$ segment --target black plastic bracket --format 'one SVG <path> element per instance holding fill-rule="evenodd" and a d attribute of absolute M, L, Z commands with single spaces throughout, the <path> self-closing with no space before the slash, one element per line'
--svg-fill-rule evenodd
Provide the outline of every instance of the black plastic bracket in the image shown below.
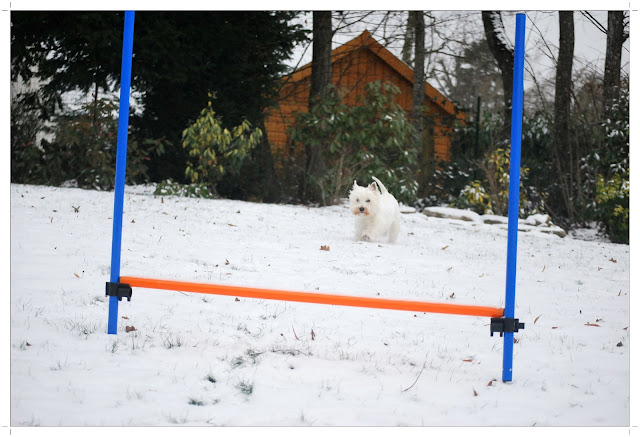
<path fill-rule="evenodd" d="M 120 302 L 124 296 L 127 298 L 127 302 L 131 300 L 132 293 L 132 289 L 129 284 L 108 282 L 106 284 L 106 296 L 113 296 L 117 297 Z"/>
<path fill-rule="evenodd" d="M 500 337 L 503 337 L 504 332 L 509 333 L 518 332 L 520 329 L 525 329 L 525 324 L 519 322 L 519 319 L 511 318 L 491 318 L 490 331 L 492 337 L 495 332 L 500 333 Z"/>

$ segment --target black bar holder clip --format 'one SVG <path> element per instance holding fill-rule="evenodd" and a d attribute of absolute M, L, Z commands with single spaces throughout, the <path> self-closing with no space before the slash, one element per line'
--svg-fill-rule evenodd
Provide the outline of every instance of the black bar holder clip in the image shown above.
<path fill-rule="evenodd" d="M 132 289 L 130 285 L 122 283 L 106 282 L 106 296 L 113 296 L 117 297 L 120 302 L 124 296 L 127 298 L 127 302 L 131 300 L 132 293 Z"/>
<path fill-rule="evenodd" d="M 519 322 L 519 319 L 509 318 L 491 318 L 490 331 L 492 337 L 495 332 L 500 333 L 500 337 L 503 337 L 503 333 L 510 333 L 517 332 L 521 329 L 525 329 L 525 324 Z"/>

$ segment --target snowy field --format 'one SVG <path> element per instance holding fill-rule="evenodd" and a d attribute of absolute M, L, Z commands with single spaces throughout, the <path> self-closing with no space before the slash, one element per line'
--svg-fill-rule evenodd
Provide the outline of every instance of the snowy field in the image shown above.
<path fill-rule="evenodd" d="M 103 293 L 110 273 L 113 193 L 11 184 L 10 426 L 19 428 L 35 426 L 418 426 L 610 426 L 628 436 L 630 423 L 630 247 L 597 240 L 532 232 L 519 233 L 516 314 L 527 327 L 515 335 L 513 383 L 502 383 L 502 338 L 489 335 L 489 318 L 431 314 L 250 299 L 134 288 L 131 302 L 120 302 L 118 335 L 107 335 L 108 300 Z M 429 217 L 421 213 L 404 214 L 401 236 L 396 244 L 353 242 L 353 219 L 345 205 L 323 208 L 153 196 L 151 187 L 126 187 L 121 275 L 325 293 L 503 307 L 504 301 L 507 232 L 504 228 L 475 222 Z"/>

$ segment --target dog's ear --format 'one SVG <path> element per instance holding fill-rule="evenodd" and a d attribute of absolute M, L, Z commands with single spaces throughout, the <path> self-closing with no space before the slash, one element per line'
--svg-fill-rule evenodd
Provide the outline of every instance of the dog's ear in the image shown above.
<path fill-rule="evenodd" d="M 376 182 L 372 182 L 369 187 L 369 189 L 373 191 L 378 192 L 378 188 Z"/>

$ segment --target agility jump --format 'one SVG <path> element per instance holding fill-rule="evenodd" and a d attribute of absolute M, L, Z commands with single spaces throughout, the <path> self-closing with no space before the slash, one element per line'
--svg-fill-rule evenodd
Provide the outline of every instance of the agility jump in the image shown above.
<path fill-rule="evenodd" d="M 132 287 L 190 292 L 261 299 L 299 302 L 345 306 L 398 310 L 420 312 L 439 313 L 478 316 L 497 318 L 502 317 L 505 309 L 500 308 L 414 301 L 362 297 L 342 295 L 310 293 L 225 285 L 152 279 L 135 277 L 121 276 L 120 281 Z"/>
<path fill-rule="evenodd" d="M 513 345 L 513 333 L 525 328 L 515 317 L 515 283 L 517 260 L 517 232 L 518 222 L 523 98 L 525 14 L 517 14 L 516 23 L 511 140 L 510 182 L 509 191 L 506 291 L 505 308 L 430 302 L 413 301 L 288 291 L 270 289 L 154 279 L 120 275 L 120 264 L 125 177 L 133 42 L 134 11 L 125 11 L 117 151 L 110 283 L 106 283 L 106 294 L 109 298 L 108 334 L 117 334 L 118 304 L 124 297 L 130 302 L 132 295 L 132 287 L 190 292 L 239 297 L 320 304 L 433 313 L 487 317 L 491 318 L 490 334 L 498 333 L 504 337 L 502 381 L 507 382 L 512 381 Z"/>

